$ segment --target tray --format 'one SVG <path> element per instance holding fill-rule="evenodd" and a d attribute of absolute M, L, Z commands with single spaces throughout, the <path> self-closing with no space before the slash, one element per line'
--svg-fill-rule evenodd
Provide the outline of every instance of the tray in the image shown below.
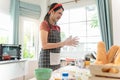
<path fill-rule="evenodd" d="M 94 64 L 89 66 L 90 72 L 92 76 L 96 76 L 102 78 L 100 77 L 106 78 L 110 78 L 119 79 L 120 80 L 120 66 L 110 65 L 96 65 Z M 108 72 L 107 69 L 111 69 L 112 67 L 113 71 L 112 73 L 110 70 Z M 105 68 L 106 70 L 107 71 L 104 70 Z"/>
<path fill-rule="evenodd" d="M 120 80 L 120 79 L 109 78 L 101 77 L 92 76 L 90 79 L 91 80 Z"/>

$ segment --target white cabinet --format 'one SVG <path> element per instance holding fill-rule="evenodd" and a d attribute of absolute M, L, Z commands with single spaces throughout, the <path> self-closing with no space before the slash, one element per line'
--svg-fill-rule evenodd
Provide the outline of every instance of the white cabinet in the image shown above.
<path fill-rule="evenodd" d="M 7 61 L 7 62 L 5 61 L 1 61 L 0 64 L 0 80 L 18 80 L 19 77 L 19 80 L 24 80 L 25 70 L 25 62 L 27 61 L 23 60 L 19 60 L 21 61 Z"/>

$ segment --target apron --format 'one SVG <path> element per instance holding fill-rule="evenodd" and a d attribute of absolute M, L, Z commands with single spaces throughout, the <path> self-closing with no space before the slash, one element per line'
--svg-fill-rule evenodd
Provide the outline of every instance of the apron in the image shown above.
<path fill-rule="evenodd" d="M 59 68 L 60 68 L 60 46 L 59 48 L 47 49 L 41 49 L 39 60 L 39 67 L 51 68 L 51 69 L 55 70 Z M 52 28 L 50 28 L 50 30 L 48 34 L 48 42 L 51 43 L 56 43 L 61 41 L 60 34 L 60 32 L 56 30 L 52 30 Z"/>

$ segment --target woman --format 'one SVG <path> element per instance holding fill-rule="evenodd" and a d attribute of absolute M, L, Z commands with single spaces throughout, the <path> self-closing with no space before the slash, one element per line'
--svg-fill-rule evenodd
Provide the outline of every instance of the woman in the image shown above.
<path fill-rule="evenodd" d="M 60 48 L 64 46 L 76 46 L 78 44 L 78 40 L 75 36 L 75 38 L 70 37 L 65 40 L 66 41 L 61 42 L 60 35 L 60 27 L 56 24 L 57 22 L 61 17 L 64 10 L 63 6 L 61 5 L 63 4 L 54 3 L 52 4 L 51 4 L 50 8 L 44 19 L 44 20 L 41 24 L 40 28 L 41 40 L 42 48 L 40 53 L 39 66 L 40 67 L 50 68 L 54 70 L 59 68 L 60 66 Z"/>

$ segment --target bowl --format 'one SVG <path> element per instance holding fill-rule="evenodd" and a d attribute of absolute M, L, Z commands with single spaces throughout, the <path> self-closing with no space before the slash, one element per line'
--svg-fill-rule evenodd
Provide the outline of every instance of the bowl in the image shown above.
<path fill-rule="evenodd" d="M 36 69 L 35 70 L 35 76 L 37 80 L 49 80 L 51 78 L 52 70 L 53 69 L 47 68 L 38 68 Z"/>

